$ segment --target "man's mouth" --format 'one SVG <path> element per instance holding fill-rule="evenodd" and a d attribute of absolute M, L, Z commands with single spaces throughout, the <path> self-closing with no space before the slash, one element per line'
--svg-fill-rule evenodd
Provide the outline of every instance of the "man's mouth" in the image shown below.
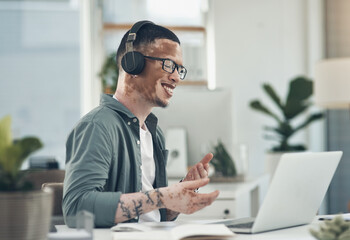
<path fill-rule="evenodd" d="M 165 90 L 168 94 L 168 95 L 172 96 L 173 95 L 173 91 L 175 88 L 175 86 L 168 84 L 162 83 L 162 85 Z"/>

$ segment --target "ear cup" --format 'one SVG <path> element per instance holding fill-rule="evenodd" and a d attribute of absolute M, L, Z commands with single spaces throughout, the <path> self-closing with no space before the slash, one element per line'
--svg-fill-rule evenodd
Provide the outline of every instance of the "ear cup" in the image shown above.
<path fill-rule="evenodd" d="M 127 52 L 123 57 L 121 61 L 121 64 L 125 72 L 126 72 L 130 74 L 136 75 L 141 73 L 144 67 L 145 63 L 144 55 L 142 53 L 135 51 L 131 52 Z"/>

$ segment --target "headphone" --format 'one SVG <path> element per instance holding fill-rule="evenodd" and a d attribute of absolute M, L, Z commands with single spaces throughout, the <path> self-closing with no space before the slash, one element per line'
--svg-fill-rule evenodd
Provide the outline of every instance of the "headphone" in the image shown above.
<path fill-rule="evenodd" d="M 137 35 L 137 33 L 144 25 L 149 24 L 153 24 L 154 26 L 154 23 L 150 21 L 139 21 L 133 25 L 129 32 L 126 43 L 126 52 L 122 58 L 121 60 L 121 64 L 124 71 L 130 74 L 135 75 L 140 74 L 143 70 L 145 63 L 145 59 L 143 54 L 137 51 L 134 51 L 133 44 L 133 43 L 136 39 Z"/>

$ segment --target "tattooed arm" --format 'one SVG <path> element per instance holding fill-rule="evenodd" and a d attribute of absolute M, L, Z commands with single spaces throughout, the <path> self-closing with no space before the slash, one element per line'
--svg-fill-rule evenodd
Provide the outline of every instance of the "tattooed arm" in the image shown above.
<path fill-rule="evenodd" d="M 134 193 L 124 194 L 121 195 L 116 214 L 115 221 L 117 223 L 123 222 L 133 218 L 138 217 L 143 214 L 152 211 L 156 209 L 163 208 L 164 206 L 160 198 L 162 194 L 159 190 L 160 189 L 150 190 L 152 191 Z"/>
<path fill-rule="evenodd" d="M 209 183 L 209 178 L 193 181 L 189 181 L 175 184 L 168 187 L 161 188 L 145 192 L 123 194 L 120 198 L 115 218 L 115 223 L 123 222 L 133 218 L 138 217 L 142 214 L 161 208 L 168 208 L 167 212 L 173 213 L 166 217 L 169 219 L 179 213 L 184 213 L 189 214 L 197 211 L 211 204 L 217 197 L 219 193 L 218 191 L 206 194 L 195 193 L 194 189 L 201 187 Z"/>

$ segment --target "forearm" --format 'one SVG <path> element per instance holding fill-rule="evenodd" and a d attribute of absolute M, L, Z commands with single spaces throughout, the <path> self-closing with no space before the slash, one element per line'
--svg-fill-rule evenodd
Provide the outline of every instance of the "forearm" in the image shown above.
<path fill-rule="evenodd" d="M 155 189 L 150 191 L 125 194 L 121 195 L 118 205 L 115 218 L 115 223 L 120 223 L 139 216 L 146 213 L 160 208 L 164 208 L 164 204 L 161 200 L 162 194 L 159 189 Z"/>

